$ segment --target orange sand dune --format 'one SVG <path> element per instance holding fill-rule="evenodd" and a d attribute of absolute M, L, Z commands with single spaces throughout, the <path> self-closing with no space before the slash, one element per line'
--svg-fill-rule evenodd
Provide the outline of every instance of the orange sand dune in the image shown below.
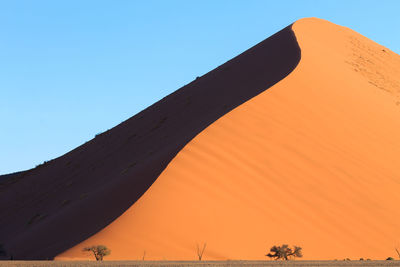
<path fill-rule="evenodd" d="M 366 258 L 381 259 L 394 255 L 394 247 L 400 244 L 400 128 L 400 56 L 349 29 L 316 18 L 306 18 L 298 21 L 292 26 L 302 53 L 300 63 L 292 73 L 268 90 L 255 97 L 223 116 L 200 133 L 182 149 L 143 196 L 123 214 L 104 229 L 78 245 L 59 255 L 56 259 L 71 259 L 84 257 L 81 251 L 82 247 L 94 244 L 106 244 L 113 252 L 107 259 L 140 259 L 146 250 L 146 259 L 196 259 L 196 244 L 207 243 L 204 260 L 241 259 L 263 259 L 267 249 L 273 245 L 284 243 L 300 245 L 304 251 L 304 259 Z"/>
<path fill-rule="evenodd" d="M 142 196 L 181 149 L 199 133 L 225 114 L 269 88 L 287 76 L 297 65 L 300 59 L 300 50 L 293 32 L 289 26 L 215 69 L 198 78 L 129 119 L 62 156 L 27 171 L 0 176 L 0 244 L 4 245 L 7 255 L 0 258 L 27 259 L 50 259 L 94 235 L 120 216 Z"/>

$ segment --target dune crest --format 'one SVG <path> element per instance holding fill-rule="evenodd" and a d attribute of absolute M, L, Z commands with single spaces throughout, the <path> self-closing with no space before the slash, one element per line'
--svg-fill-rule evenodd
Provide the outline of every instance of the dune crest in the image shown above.
<path fill-rule="evenodd" d="M 293 72 L 271 88 L 229 112 L 200 133 L 182 149 L 143 196 L 122 215 L 101 231 L 73 248 L 59 255 L 56 259 L 71 259 L 83 257 L 80 251 L 83 246 L 100 243 L 108 245 L 113 251 L 109 259 L 140 259 L 146 250 L 146 259 L 190 260 L 196 258 L 196 244 L 208 243 L 203 259 L 210 260 L 241 259 L 262 259 L 272 245 L 285 243 L 303 246 L 304 259 L 366 258 L 381 259 L 394 255 L 394 247 L 400 243 L 400 212 L 396 205 L 400 200 L 400 129 L 399 82 L 400 56 L 347 28 L 316 18 L 298 20 L 292 27 L 301 49 L 302 57 L 299 64 Z"/>

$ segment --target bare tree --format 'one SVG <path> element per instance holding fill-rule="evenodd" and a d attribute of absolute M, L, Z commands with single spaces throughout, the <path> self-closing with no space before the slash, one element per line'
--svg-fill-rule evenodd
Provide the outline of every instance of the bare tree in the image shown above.
<path fill-rule="evenodd" d="M 206 243 L 204 243 L 202 249 L 199 245 L 198 243 L 197 246 L 197 252 L 198 260 L 201 261 L 206 247 Z"/>
<path fill-rule="evenodd" d="M 395 248 L 396 252 L 400 260 L 400 253 L 398 249 L 397 248 L 396 246 Z"/>
<path fill-rule="evenodd" d="M 288 246 L 287 244 L 283 244 L 282 246 L 275 246 L 271 247 L 270 251 L 271 252 L 265 255 L 276 260 L 288 260 L 292 258 L 300 257 L 304 256 L 302 254 L 302 248 L 297 246 L 294 246 L 293 249 Z"/>
<path fill-rule="evenodd" d="M 145 259 L 146 253 L 145 249 L 142 257 L 143 262 Z"/>
<path fill-rule="evenodd" d="M 98 261 L 102 261 L 104 256 L 110 255 L 111 252 L 112 251 L 105 246 L 103 245 L 97 245 L 95 246 L 87 247 L 83 248 L 83 250 L 81 251 L 88 252 L 92 252 L 97 262 Z"/>

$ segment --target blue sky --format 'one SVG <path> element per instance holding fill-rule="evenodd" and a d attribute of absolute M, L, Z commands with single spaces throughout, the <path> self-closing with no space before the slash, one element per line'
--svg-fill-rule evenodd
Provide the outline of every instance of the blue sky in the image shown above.
<path fill-rule="evenodd" d="M 400 1 L 337 0 L 293 1 L 220 0 L 144 1 L 61 0 L 57 1 L 27 0 L 12 1 L 0 0 L 0 175 L 31 168 L 44 161 L 60 156 L 106 130 L 127 119 L 156 101 L 235 56 L 300 18 L 307 17 L 319 17 L 353 29 L 400 54 Z"/>

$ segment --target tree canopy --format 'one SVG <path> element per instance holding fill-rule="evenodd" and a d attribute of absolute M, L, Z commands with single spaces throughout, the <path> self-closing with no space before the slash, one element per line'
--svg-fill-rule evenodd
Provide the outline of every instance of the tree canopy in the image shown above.
<path fill-rule="evenodd" d="M 83 251 L 88 252 L 92 252 L 95 257 L 96 261 L 102 261 L 104 256 L 110 255 L 111 252 L 112 251 L 105 246 L 103 245 L 94 245 L 96 246 L 87 247 L 83 248 Z"/>
<path fill-rule="evenodd" d="M 280 246 L 275 246 L 271 247 L 270 251 L 271 252 L 265 255 L 276 260 L 288 260 L 292 258 L 298 257 L 302 257 L 302 248 L 297 246 L 295 246 L 292 248 L 291 248 L 286 244 L 284 244 Z"/>

